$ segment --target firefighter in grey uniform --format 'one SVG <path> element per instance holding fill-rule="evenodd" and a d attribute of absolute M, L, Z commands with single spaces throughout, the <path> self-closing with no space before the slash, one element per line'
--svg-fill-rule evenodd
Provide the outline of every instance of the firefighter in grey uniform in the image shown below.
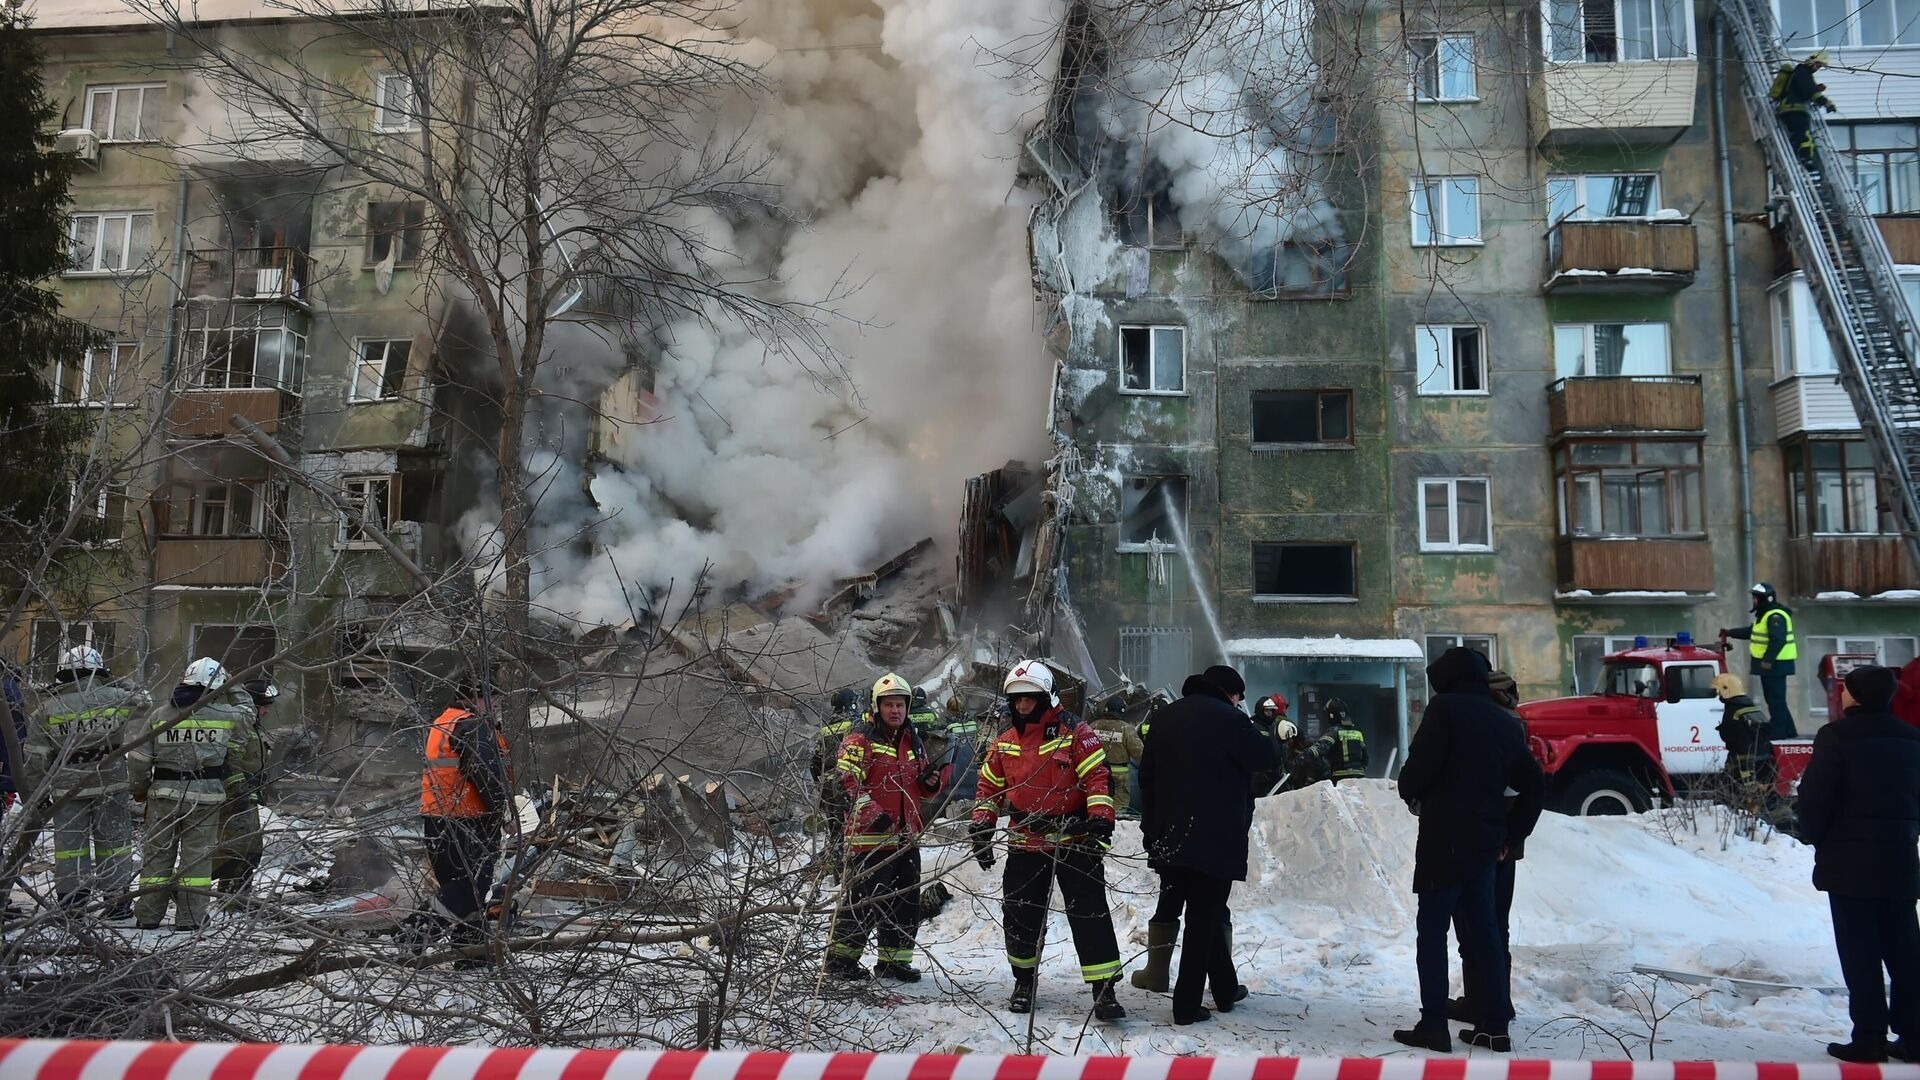
<path fill-rule="evenodd" d="M 229 797 L 222 810 L 213 872 L 219 893 L 226 896 L 244 894 L 250 885 L 265 852 L 261 814 L 264 774 L 232 776 L 238 768 L 230 770 L 228 789 Z M 243 684 L 256 708 L 262 752 L 261 765 L 272 748 L 265 735 L 266 716 L 279 695 L 278 688 L 268 679 L 255 679 Z"/>
<path fill-rule="evenodd" d="M 229 799 L 229 782 L 237 788 L 263 767 L 256 707 L 245 687 L 228 682 L 227 673 L 215 659 L 204 657 L 191 662 L 167 705 L 149 715 L 153 741 L 129 754 L 134 793 L 147 801 L 139 894 L 133 912 L 141 929 L 158 929 L 171 898 L 175 903 L 175 930 L 193 930 L 204 924 L 213 882 L 213 866 L 222 809 Z"/>
<path fill-rule="evenodd" d="M 127 761 L 122 748 L 139 730 L 139 719 L 152 704 L 144 692 L 114 684 L 99 652 L 92 647 L 78 646 L 63 651 L 54 685 L 33 712 L 26 750 L 33 776 L 48 780 L 54 841 L 55 893 L 62 908 L 81 909 L 93 898 L 104 899 L 108 919 L 123 919 L 130 914 L 132 819 Z"/>

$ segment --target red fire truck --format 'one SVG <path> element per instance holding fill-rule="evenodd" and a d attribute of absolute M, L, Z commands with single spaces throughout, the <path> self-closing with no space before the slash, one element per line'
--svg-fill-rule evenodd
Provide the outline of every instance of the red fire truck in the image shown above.
<path fill-rule="evenodd" d="M 1522 703 L 1519 708 L 1532 750 L 1548 775 L 1548 807 L 1573 815 L 1624 814 L 1649 810 L 1656 799 L 1667 802 L 1722 771 L 1727 750 L 1717 731 L 1724 709 L 1711 687 L 1712 679 L 1727 670 L 1724 650 L 1700 646 L 1682 632 L 1658 647 L 1640 636 L 1631 649 L 1605 657 L 1597 691 L 1581 696 Z M 1789 798 L 1811 752 L 1811 738 L 1775 741 L 1776 789 Z"/>

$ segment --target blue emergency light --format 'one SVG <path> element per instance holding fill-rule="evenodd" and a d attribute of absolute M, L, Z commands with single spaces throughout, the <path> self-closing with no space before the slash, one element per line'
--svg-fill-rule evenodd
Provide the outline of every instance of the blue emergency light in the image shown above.
<path fill-rule="evenodd" d="M 1634 640 L 1634 649 L 1644 649 L 1648 647 L 1649 643 L 1649 639 L 1644 635 L 1637 635 Z"/>
<path fill-rule="evenodd" d="M 1675 640 L 1676 645 L 1680 647 L 1691 647 L 1694 643 L 1692 635 L 1689 631 L 1681 631 L 1677 633 Z"/>

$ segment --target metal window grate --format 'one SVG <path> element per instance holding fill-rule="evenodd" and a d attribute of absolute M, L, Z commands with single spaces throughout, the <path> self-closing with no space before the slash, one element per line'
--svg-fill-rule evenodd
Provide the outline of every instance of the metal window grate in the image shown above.
<path fill-rule="evenodd" d="M 1187 676 L 1192 673 L 1192 629 L 1185 627 L 1128 627 L 1119 630 L 1119 665 L 1123 674 L 1137 683 L 1153 688 L 1162 688 L 1176 692 Z"/>

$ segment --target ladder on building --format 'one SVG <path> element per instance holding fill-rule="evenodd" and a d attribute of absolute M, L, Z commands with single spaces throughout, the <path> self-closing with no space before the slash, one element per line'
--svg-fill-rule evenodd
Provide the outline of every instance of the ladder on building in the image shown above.
<path fill-rule="evenodd" d="M 1787 211 L 1787 233 L 1838 362 L 1840 381 L 1849 395 L 1881 480 L 1881 501 L 1889 505 L 1916 566 L 1920 566 L 1920 382 L 1913 317 L 1901 291 L 1892 259 L 1876 222 L 1866 210 L 1843 159 L 1835 150 L 1819 108 L 1813 110 L 1812 136 L 1818 165 L 1805 166 L 1778 120 L 1768 91 L 1781 64 L 1792 61 L 1781 43 L 1769 0 L 1721 0 L 1720 7 L 1734 41 L 1744 101 Z"/>

